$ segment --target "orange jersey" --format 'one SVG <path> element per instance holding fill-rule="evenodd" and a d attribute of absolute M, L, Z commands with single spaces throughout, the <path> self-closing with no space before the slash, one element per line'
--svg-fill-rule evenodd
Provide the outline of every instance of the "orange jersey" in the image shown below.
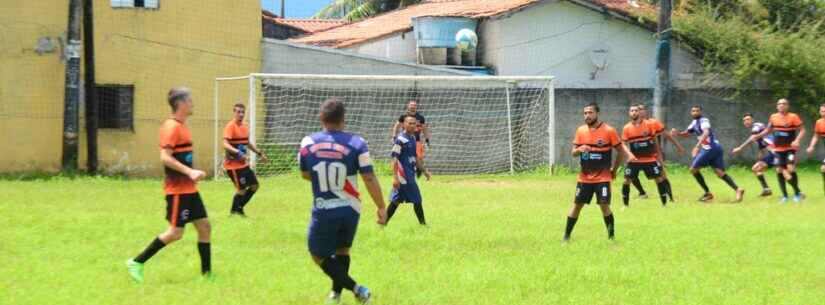
<path fill-rule="evenodd" d="M 815 131 L 814 129 L 815 134 L 819 136 L 820 137 L 824 137 L 825 139 L 825 118 L 821 118 L 817 120 L 815 124 Z"/>
<path fill-rule="evenodd" d="M 237 124 L 234 119 L 226 125 L 224 132 L 224 139 L 228 141 L 233 147 L 245 153 L 249 153 L 246 147 L 249 143 L 249 126 L 245 123 Z M 225 169 L 230 170 L 239 169 L 247 166 L 246 160 L 239 157 L 238 155 L 226 150 L 225 159 L 223 166 Z"/>
<path fill-rule="evenodd" d="M 802 126 L 803 123 L 799 116 L 793 113 L 779 114 L 781 113 L 775 113 L 770 116 L 769 121 L 769 125 L 772 129 L 772 133 L 774 140 L 774 150 L 778 152 L 783 152 L 792 150 L 791 144 L 796 138 L 799 130 Z"/>
<path fill-rule="evenodd" d="M 174 119 L 168 119 L 161 124 L 159 135 L 160 149 L 171 149 L 173 152 L 172 156 L 181 163 L 191 168 L 193 165 L 193 150 L 191 134 L 188 128 L 181 122 Z M 186 175 L 168 167 L 164 167 L 165 173 L 164 190 L 167 195 L 197 193 L 196 183 Z"/>
<path fill-rule="evenodd" d="M 595 128 L 591 128 L 586 124 L 579 127 L 576 132 L 573 143 L 575 147 L 587 145 L 591 148 L 590 152 L 580 154 L 581 171 L 578 177 L 578 182 L 583 183 L 596 183 L 609 182 L 613 180 L 611 169 L 612 163 L 612 154 L 611 149 L 621 144 L 617 133 L 614 128 L 603 122 L 602 122 Z"/>
<path fill-rule="evenodd" d="M 658 152 L 655 141 L 656 132 L 654 130 L 655 126 L 653 123 L 646 120 L 637 125 L 632 122 L 627 123 L 623 128 L 622 135 L 622 141 L 626 142 L 633 154 L 637 157 L 637 161 L 632 161 L 629 163 L 643 163 L 656 162 L 657 160 Z"/>
<path fill-rule="evenodd" d="M 647 124 L 649 124 L 654 136 L 657 136 L 661 134 L 665 131 L 665 127 L 663 123 L 655 119 L 646 119 L 643 121 Z"/>

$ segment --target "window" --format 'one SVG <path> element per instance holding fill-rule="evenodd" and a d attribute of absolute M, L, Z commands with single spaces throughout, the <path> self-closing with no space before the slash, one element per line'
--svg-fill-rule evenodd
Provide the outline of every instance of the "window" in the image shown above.
<path fill-rule="evenodd" d="M 96 85 L 96 91 L 98 106 L 98 128 L 103 129 L 120 129 L 133 130 L 133 111 L 134 89 L 134 85 Z"/>
<path fill-rule="evenodd" d="M 159 5 L 159 0 L 111 0 L 111 7 L 116 8 L 144 8 L 157 9 Z"/>

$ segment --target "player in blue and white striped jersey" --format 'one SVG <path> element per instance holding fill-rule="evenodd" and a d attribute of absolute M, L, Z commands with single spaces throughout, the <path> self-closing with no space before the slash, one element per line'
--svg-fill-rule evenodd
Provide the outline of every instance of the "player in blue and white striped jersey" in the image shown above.
<path fill-rule="evenodd" d="M 758 179 L 763 189 L 759 196 L 763 197 L 772 195 L 772 191 L 766 182 L 764 175 L 765 171 L 773 166 L 775 159 L 775 155 L 772 150 L 773 144 L 773 139 L 772 135 L 768 135 L 762 136 L 761 134 L 767 126 L 763 123 L 755 122 L 752 113 L 745 113 L 742 119 L 743 125 L 750 130 L 750 136 L 746 141 L 732 150 L 730 154 L 735 155 L 752 143 L 757 143 L 758 149 L 757 162 L 752 166 L 752 170 Z"/>

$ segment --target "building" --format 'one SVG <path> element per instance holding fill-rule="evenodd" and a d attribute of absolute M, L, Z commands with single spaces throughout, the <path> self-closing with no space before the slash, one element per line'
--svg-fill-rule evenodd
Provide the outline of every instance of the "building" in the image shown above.
<path fill-rule="evenodd" d="M 100 105 L 99 160 L 101 169 L 106 173 L 159 174 L 162 168 L 158 160 L 157 131 L 160 122 L 170 114 L 165 97 L 171 87 L 184 85 L 193 89 L 196 108 L 190 124 L 196 148 L 195 164 L 198 168 L 211 169 L 214 155 L 213 100 L 215 76 L 244 75 L 260 69 L 261 9 L 259 1 L 125 0 L 95 0 L 94 5 L 95 63 Z M 9 142 L 1 148 L 0 171 L 9 172 L 41 170 L 54 172 L 60 168 L 61 161 L 65 66 L 62 55 L 67 27 L 68 1 L 44 0 L 40 1 L 0 1 L 0 11 L 14 13 L 0 15 L 0 109 L 0 129 Z M 224 90 L 220 107 L 229 109 L 236 100 L 245 100 L 247 93 Z M 85 136 L 81 106 L 80 156 L 79 165 L 83 168 L 86 163 Z"/>
<path fill-rule="evenodd" d="M 282 40 L 323 31 L 331 28 L 347 24 L 347 21 L 323 19 L 291 19 L 281 18 L 265 9 L 262 13 L 262 25 L 263 37 Z"/>

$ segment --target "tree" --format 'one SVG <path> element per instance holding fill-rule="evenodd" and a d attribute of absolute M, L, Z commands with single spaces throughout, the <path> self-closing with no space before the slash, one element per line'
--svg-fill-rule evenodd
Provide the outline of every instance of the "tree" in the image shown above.
<path fill-rule="evenodd" d="M 348 21 L 358 21 L 382 13 L 398 9 L 422 2 L 422 0 L 333 0 L 330 4 L 323 8 L 313 16 L 314 18 L 329 19 L 344 19 Z"/>

